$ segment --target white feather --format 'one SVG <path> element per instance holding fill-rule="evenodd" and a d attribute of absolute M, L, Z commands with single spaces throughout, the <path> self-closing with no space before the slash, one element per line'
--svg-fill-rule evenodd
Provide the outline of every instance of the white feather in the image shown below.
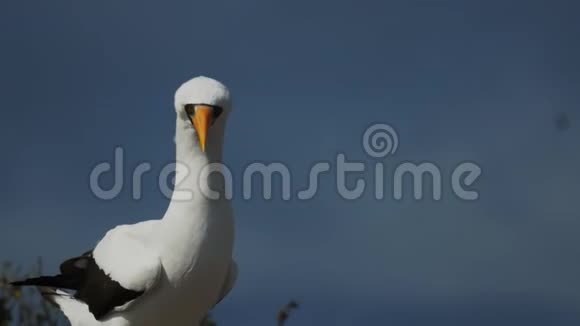
<path fill-rule="evenodd" d="M 97 245 L 93 252 L 93 256 L 98 266 L 115 281 L 119 282 L 124 288 L 135 291 L 145 291 L 153 287 L 160 274 L 162 267 L 161 261 L 157 253 L 154 249 L 147 247 L 151 230 L 151 228 L 160 221 L 149 221 L 131 225 L 124 225 L 118 226 L 108 232 L 105 236 Z"/>

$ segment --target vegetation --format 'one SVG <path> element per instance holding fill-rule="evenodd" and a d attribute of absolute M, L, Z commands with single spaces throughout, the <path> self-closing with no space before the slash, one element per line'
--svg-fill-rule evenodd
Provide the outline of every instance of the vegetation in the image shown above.
<path fill-rule="evenodd" d="M 49 326 L 64 325 L 64 321 L 60 316 L 59 312 L 46 301 L 42 299 L 35 288 L 20 288 L 9 286 L 9 281 L 21 278 L 30 275 L 39 275 L 42 271 L 42 261 L 40 258 L 33 270 L 28 273 L 24 273 L 18 268 L 9 263 L 3 263 L 0 270 L 0 326 L 18 325 L 23 326 Z"/>

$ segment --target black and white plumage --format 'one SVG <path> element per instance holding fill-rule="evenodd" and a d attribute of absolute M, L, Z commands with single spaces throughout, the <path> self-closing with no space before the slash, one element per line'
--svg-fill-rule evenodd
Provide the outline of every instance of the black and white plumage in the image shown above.
<path fill-rule="evenodd" d="M 124 305 L 134 300 L 143 294 L 145 291 L 135 291 L 124 288 L 120 283 L 114 280 L 101 269 L 92 256 L 92 252 L 89 252 L 82 256 L 70 259 L 61 264 L 60 268 L 61 274 L 54 276 L 45 276 L 12 283 L 16 286 L 38 286 L 48 288 L 55 288 L 76 291 L 72 295 L 75 299 L 86 304 L 89 310 L 97 320 L 101 319 L 116 308 Z M 51 291 L 43 292 L 49 299 L 58 293 Z"/>
<path fill-rule="evenodd" d="M 200 172 L 209 164 L 221 163 L 225 122 L 231 108 L 229 92 L 220 82 L 204 77 L 197 77 L 179 87 L 175 97 L 176 121 L 176 158 L 178 166 L 187 170 L 176 187 L 167 211 L 162 219 L 147 221 L 131 225 L 121 225 L 107 232 L 92 251 L 66 261 L 60 265 L 60 274 L 53 276 L 43 276 L 13 283 L 14 286 L 38 286 L 45 297 L 59 306 L 73 326 L 135 326 L 178 325 L 191 326 L 199 322 L 213 306 L 222 300 L 234 286 L 237 276 L 237 265 L 232 259 L 234 230 L 233 225 L 233 214 L 229 200 L 223 197 L 215 198 L 207 195 L 207 189 L 223 195 L 225 188 L 223 181 L 214 173 L 206 176 Z"/>

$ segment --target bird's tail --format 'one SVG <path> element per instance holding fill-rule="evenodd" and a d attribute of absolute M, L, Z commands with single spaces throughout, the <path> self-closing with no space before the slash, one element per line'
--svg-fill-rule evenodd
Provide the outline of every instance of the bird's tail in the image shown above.
<path fill-rule="evenodd" d="M 41 277 L 25 279 L 26 280 L 17 281 L 10 283 L 13 286 L 36 286 L 57 287 L 61 282 L 61 278 L 58 276 L 41 276 Z"/>
<path fill-rule="evenodd" d="M 39 277 L 11 283 L 14 286 L 37 286 L 42 296 L 52 304 L 61 310 L 73 326 L 93 326 L 100 325 L 89 311 L 87 305 L 75 299 L 71 293 L 65 291 L 54 287 L 55 281 L 60 285 L 59 279 L 54 277 Z"/>
<path fill-rule="evenodd" d="M 12 282 L 10 284 L 15 287 L 30 286 L 36 286 L 39 290 L 41 295 L 48 301 L 52 304 L 58 306 L 58 304 L 55 299 L 59 296 L 69 296 L 68 292 L 56 290 L 59 288 L 71 288 L 62 285 L 67 285 L 68 281 L 61 275 L 55 276 L 44 276 L 33 278 Z"/>
<path fill-rule="evenodd" d="M 45 287 L 58 288 L 72 290 L 76 290 L 78 285 L 75 279 L 73 278 L 62 275 L 57 275 L 55 276 L 43 276 L 34 278 L 30 278 L 25 280 L 13 282 L 10 284 L 13 286 L 32 286 Z"/>
<path fill-rule="evenodd" d="M 51 303 L 61 309 L 72 325 L 77 326 L 91 326 L 100 325 L 89 311 L 87 305 L 75 299 L 73 295 L 65 290 L 78 290 L 78 280 L 74 277 L 62 275 L 54 276 L 43 276 L 10 283 L 13 286 L 36 286 L 44 298 Z"/>

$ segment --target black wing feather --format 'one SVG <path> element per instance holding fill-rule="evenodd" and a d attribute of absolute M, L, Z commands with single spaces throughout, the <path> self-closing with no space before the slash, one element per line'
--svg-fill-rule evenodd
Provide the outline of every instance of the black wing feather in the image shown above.
<path fill-rule="evenodd" d="M 100 320 L 117 307 L 120 307 L 142 295 L 144 291 L 132 291 L 121 286 L 118 282 L 114 280 L 99 267 L 92 256 L 92 250 L 81 256 L 69 259 L 61 264 L 60 268 L 61 274 L 54 276 L 42 276 L 12 283 L 13 286 L 39 286 L 72 290 L 76 291 L 74 298 L 87 304 L 90 312 L 94 315 L 95 319 Z"/>
<path fill-rule="evenodd" d="M 75 299 L 85 302 L 88 306 L 90 312 L 94 315 L 97 320 L 101 319 L 115 308 L 123 305 L 141 296 L 145 292 L 141 291 L 134 291 L 123 288 L 119 283 L 113 280 L 100 269 L 93 259 L 89 263 L 86 272 L 85 281 L 75 295 Z"/>

